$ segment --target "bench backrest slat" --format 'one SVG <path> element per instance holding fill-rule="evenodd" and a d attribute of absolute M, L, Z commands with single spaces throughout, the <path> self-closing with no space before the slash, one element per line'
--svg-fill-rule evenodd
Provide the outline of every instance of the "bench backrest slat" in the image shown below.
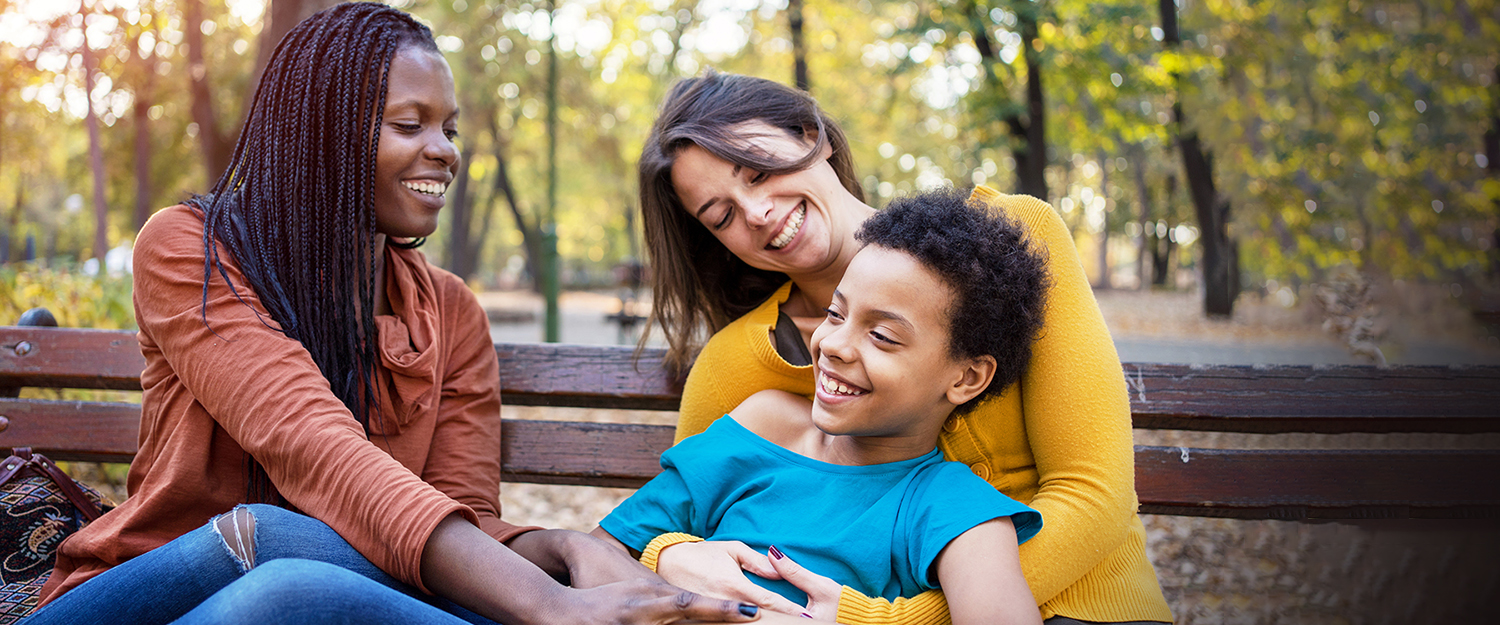
<path fill-rule="evenodd" d="M 1500 367 L 1421 367 L 1201 366 L 1128 363 L 1124 366 L 1136 428 L 1270 433 L 1423 432 L 1461 433 L 1500 432 Z M 662 369 L 662 349 L 645 349 L 637 362 L 632 348 L 546 344 L 497 344 L 504 404 L 629 409 L 676 410 L 681 384 Z M 144 365 L 133 332 L 68 329 L 0 327 L 0 387 L 32 386 L 139 390 L 139 374 Z M 25 355 L 17 355 L 16 344 L 29 343 Z"/>
<path fill-rule="evenodd" d="M 1144 513 L 1269 518 L 1500 517 L 1499 451 L 1429 451 L 1220 450 L 1136 447 L 1136 486 Z M 1135 427 L 1254 432 L 1500 432 L 1500 367 L 1208 367 L 1150 364 L 1125 364 Z M 5 398 L 23 386 L 95 389 L 138 389 L 142 361 L 133 332 L 0 327 L 0 447 L 28 445 L 59 460 L 130 461 L 137 449 L 141 411 L 136 404 Z M 504 404 L 675 410 L 681 386 L 661 369 L 661 350 L 646 350 L 638 361 L 630 348 L 529 344 L 497 344 Z M 502 445 L 502 467 L 505 481 L 626 487 L 637 487 L 659 471 L 658 456 L 674 439 L 671 426 L 506 420 Z"/>
<path fill-rule="evenodd" d="M 1142 512 L 1196 516 L 1297 519 L 1436 518 L 1495 518 L 1500 512 L 1500 460 L 1500 451 L 1368 450 L 1234 450 L 1136 446 L 1136 484 Z"/>
<path fill-rule="evenodd" d="M 0 327 L 0 387 L 38 387 L 123 390 L 141 390 L 140 377 L 144 364 L 136 334 L 128 331 L 60 328 Z"/>
<path fill-rule="evenodd" d="M 634 424 L 507 420 L 502 429 L 502 472 L 505 481 L 636 488 L 661 471 L 657 457 L 673 443 L 674 429 L 669 426 Z"/>

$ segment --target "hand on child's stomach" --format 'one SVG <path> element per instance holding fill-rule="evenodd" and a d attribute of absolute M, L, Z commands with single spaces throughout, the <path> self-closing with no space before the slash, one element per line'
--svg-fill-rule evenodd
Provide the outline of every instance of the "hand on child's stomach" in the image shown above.
<path fill-rule="evenodd" d="M 777 572 L 777 576 L 807 593 L 808 600 L 805 613 L 814 620 L 832 622 L 836 620 L 843 586 L 830 578 L 808 571 L 774 548 L 768 561 Z"/>
<path fill-rule="evenodd" d="M 745 572 L 776 580 L 781 576 L 772 566 L 768 557 L 737 541 L 706 541 L 681 543 L 664 548 L 658 556 L 657 573 L 669 583 L 703 595 L 751 603 L 773 611 L 799 616 L 805 611 L 804 607 L 753 583 L 746 577 Z"/>

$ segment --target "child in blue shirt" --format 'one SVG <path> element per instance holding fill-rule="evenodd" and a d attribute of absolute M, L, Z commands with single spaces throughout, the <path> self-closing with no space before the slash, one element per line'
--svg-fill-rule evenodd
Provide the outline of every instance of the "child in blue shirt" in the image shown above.
<path fill-rule="evenodd" d="M 786 558 L 870 596 L 896 599 L 943 587 L 954 623 L 1041 622 L 1020 568 L 1017 547 L 1041 528 L 1040 514 L 1002 494 L 958 463 L 944 462 L 936 444 L 944 422 L 1019 380 L 1042 322 L 1046 279 L 1044 259 L 1030 249 L 1017 222 L 950 189 L 901 198 L 865 222 L 857 238 L 866 245 L 852 259 L 810 344 L 817 384 L 814 400 L 772 389 L 755 394 L 701 434 L 686 439 L 662 455 L 663 472 L 607 516 L 594 533 L 638 552 L 660 534 L 680 531 L 715 540 L 738 540 L 779 560 Z M 803 604 L 807 595 L 786 581 L 751 576 L 752 581 Z"/>

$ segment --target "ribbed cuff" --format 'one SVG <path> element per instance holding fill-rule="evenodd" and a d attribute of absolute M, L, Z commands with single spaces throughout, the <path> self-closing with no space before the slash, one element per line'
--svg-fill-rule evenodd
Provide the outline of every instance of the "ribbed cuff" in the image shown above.
<path fill-rule="evenodd" d="M 870 598 L 847 586 L 843 586 L 836 618 L 837 622 L 850 625 L 951 625 L 951 618 L 944 594 L 938 590 L 930 590 L 910 598 L 899 598 L 892 602 L 879 598 Z"/>
<path fill-rule="evenodd" d="M 654 572 L 656 571 L 659 555 L 661 551 L 667 547 L 686 542 L 703 542 L 703 538 L 684 533 L 665 533 L 654 538 L 642 552 L 639 562 Z"/>

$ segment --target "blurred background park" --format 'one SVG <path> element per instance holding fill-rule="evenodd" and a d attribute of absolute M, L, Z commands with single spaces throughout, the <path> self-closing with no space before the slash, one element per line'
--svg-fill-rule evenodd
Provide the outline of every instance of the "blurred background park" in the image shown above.
<path fill-rule="evenodd" d="M 784 81 L 809 91 L 850 133 L 866 196 L 877 207 L 913 189 L 979 184 L 1047 199 L 1069 224 L 1124 361 L 1250 364 L 1500 364 L 1500 52 L 1500 4 L 1492 0 L 1375 1 L 1371 0 L 561 0 L 394 0 L 433 28 L 454 72 L 462 111 L 459 145 L 466 166 L 449 192 L 443 223 L 423 248 L 431 260 L 467 279 L 490 312 L 496 340 L 541 341 L 545 299 L 539 287 L 549 230 L 556 234 L 563 342 L 635 343 L 648 313 L 633 167 L 660 98 L 673 81 L 712 68 Z M 259 73 L 280 35 L 330 0 L 0 0 L 0 324 L 32 306 L 48 306 L 66 327 L 132 328 L 128 248 L 149 214 L 209 188 L 226 164 Z M 1470 567 L 1497 549 L 1491 532 L 1148 517 L 1154 559 L 1181 622 L 1404 622 L 1465 614 L 1500 583 L 1493 565 Z M 588 528 L 621 494 L 612 490 L 507 485 L 508 515 L 521 522 Z M 1496 446 L 1494 437 L 1310 436 L 1276 446 Z M 1137 432 L 1138 443 L 1214 445 L 1184 433 Z M 572 415 L 568 418 L 667 420 L 673 415 Z M 95 477 L 119 486 L 119 467 Z M 1259 444 L 1246 434 L 1234 446 Z"/>

